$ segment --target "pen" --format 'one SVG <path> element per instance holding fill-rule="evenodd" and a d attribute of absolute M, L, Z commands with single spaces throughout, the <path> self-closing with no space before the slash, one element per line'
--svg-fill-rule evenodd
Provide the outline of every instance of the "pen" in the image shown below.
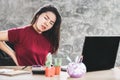
<path fill-rule="evenodd" d="M 20 70 L 23 70 L 28 67 L 26 66 L 25 66 Z"/>

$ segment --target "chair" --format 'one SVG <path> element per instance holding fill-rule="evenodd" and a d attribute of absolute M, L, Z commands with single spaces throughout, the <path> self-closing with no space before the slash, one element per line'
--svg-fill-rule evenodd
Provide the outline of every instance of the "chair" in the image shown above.
<path fill-rule="evenodd" d="M 16 65 L 10 56 L 4 52 L 5 51 L 0 50 L 0 66 L 15 66 Z M 7 42 L 5 43 L 13 49 L 13 45 L 9 42 Z"/>

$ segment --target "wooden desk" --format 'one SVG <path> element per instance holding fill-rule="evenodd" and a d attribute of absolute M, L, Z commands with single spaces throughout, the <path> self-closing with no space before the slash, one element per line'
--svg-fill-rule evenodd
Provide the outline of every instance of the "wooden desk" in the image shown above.
<path fill-rule="evenodd" d="M 33 75 L 32 73 L 30 74 L 25 74 L 13 76 L 9 77 L 11 76 L 8 76 L 0 75 L 0 80 L 120 80 L 120 68 L 113 68 L 113 69 L 101 71 L 89 72 L 85 73 L 87 74 L 81 78 L 70 78 L 68 74 L 65 72 L 61 72 L 61 74 L 60 75 L 56 75 L 53 77 L 46 77 L 43 75 Z"/>

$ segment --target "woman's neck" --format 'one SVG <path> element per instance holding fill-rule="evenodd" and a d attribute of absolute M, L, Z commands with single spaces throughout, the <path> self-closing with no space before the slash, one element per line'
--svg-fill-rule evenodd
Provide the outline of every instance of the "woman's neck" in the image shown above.
<path fill-rule="evenodd" d="M 38 30 L 40 29 L 38 29 L 36 24 L 32 24 L 34 25 L 32 26 L 35 31 L 40 34 L 43 33 Z"/>

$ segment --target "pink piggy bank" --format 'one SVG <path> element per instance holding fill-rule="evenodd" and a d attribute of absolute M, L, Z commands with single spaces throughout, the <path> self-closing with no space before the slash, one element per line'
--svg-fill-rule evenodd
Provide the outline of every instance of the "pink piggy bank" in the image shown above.
<path fill-rule="evenodd" d="M 85 76 L 86 71 L 86 67 L 84 63 L 80 62 L 81 63 L 72 62 L 70 64 L 69 62 L 67 69 L 67 73 L 71 76 L 69 77 L 75 78 L 79 78 L 83 76 L 84 74 Z"/>

